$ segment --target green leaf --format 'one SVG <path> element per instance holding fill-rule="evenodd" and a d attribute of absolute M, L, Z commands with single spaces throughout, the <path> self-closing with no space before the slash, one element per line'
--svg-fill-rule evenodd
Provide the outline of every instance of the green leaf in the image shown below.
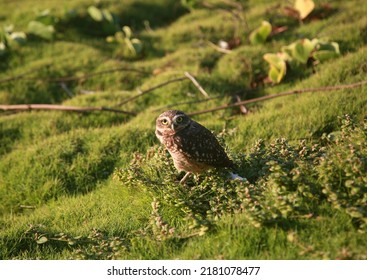
<path fill-rule="evenodd" d="M 9 35 L 9 37 L 10 39 L 15 42 L 19 45 L 21 45 L 25 44 L 26 40 L 27 40 L 27 36 L 26 35 L 24 32 L 14 32 Z"/>
<path fill-rule="evenodd" d="M 130 27 L 128 26 L 123 26 L 122 29 L 125 35 L 125 37 L 130 39 L 132 36 L 132 31 Z"/>
<path fill-rule="evenodd" d="M 107 36 L 106 39 L 107 44 L 108 43 L 112 43 L 116 42 L 116 40 L 115 36 Z"/>
<path fill-rule="evenodd" d="M 108 10 L 104 9 L 102 11 L 103 18 L 108 21 L 108 22 L 113 23 L 114 19 L 113 21 L 113 16 Z"/>
<path fill-rule="evenodd" d="M 142 53 L 141 52 L 143 48 L 143 45 L 141 41 L 139 39 L 135 38 L 134 37 L 131 41 L 131 42 L 136 54 Z"/>
<path fill-rule="evenodd" d="M 44 24 L 45 25 L 53 25 L 57 23 L 58 22 L 58 18 L 50 14 L 50 10 L 49 9 L 45 9 L 47 10 L 44 10 L 40 13 L 37 16 L 35 20 Z"/>
<path fill-rule="evenodd" d="M 327 60 L 338 57 L 339 55 L 339 54 L 333 51 L 321 50 L 323 51 L 318 51 L 313 54 L 315 55 L 313 55 L 315 59 L 321 62 L 327 61 Z"/>
<path fill-rule="evenodd" d="M 36 240 L 36 243 L 39 244 L 43 244 L 47 242 L 48 242 L 48 238 L 46 236 L 42 236 Z"/>
<path fill-rule="evenodd" d="M 6 54 L 6 45 L 2 42 L 0 42 L 0 56 L 2 56 Z"/>
<path fill-rule="evenodd" d="M 269 54 L 271 53 L 263 55 L 265 56 L 262 57 L 270 64 L 270 68 L 268 74 L 269 79 L 274 83 L 280 83 L 281 81 L 284 77 L 286 73 L 286 64 L 285 62 L 280 55 L 276 54 Z"/>
<path fill-rule="evenodd" d="M 311 0 L 296 0 L 294 5 L 294 9 L 298 11 L 301 19 L 305 19 L 314 9 L 315 5 L 313 1 Z"/>
<path fill-rule="evenodd" d="M 295 59 L 300 62 L 304 64 L 306 64 L 311 54 L 315 47 L 313 43 L 308 39 L 304 39 L 302 40 L 297 42 L 293 45 L 291 50 L 292 56 Z"/>
<path fill-rule="evenodd" d="M 316 51 L 313 55 L 315 59 L 321 62 L 334 58 L 338 57 L 340 54 L 339 46 L 338 43 L 334 42 L 319 42 L 317 46 L 316 47 Z"/>
<path fill-rule="evenodd" d="M 266 40 L 270 34 L 272 30 L 272 27 L 270 23 L 266 21 L 263 21 L 261 25 L 261 26 L 256 29 L 251 33 L 249 38 L 251 43 L 255 45 L 256 44 L 263 44 Z"/>
<path fill-rule="evenodd" d="M 119 31 L 117 32 L 116 32 L 114 36 L 116 41 L 120 43 L 124 43 L 125 41 L 125 36 L 123 32 Z"/>
<path fill-rule="evenodd" d="M 92 18 L 94 20 L 98 22 L 102 21 L 104 19 L 103 12 L 101 10 L 94 6 L 92 6 L 88 7 L 88 10 L 87 10 L 89 14 Z"/>
<path fill-rule="evenodd" d="M 28 33 L 30 33 L 38 36 L 44 39 L 48 40 L 52 40 L 54 36 L 55 30 L 53 26 L 48 26 L 43 24 L 43 23 L 36 21 L 30 21 L 28 25 Z"/>

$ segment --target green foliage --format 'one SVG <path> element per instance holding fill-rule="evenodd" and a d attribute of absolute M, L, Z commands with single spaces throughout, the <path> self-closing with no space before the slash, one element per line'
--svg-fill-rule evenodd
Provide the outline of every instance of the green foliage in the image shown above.
<path fill-rule="evenodd" d="M 286 73 L 286 64 L 283 58 L 278 54 L 264 54 L 263 58 L 266 61 L 270 64 L 270 68 L 268 74 L 269 79 L 274 83 L 280 83 L 280 82 L 284 77 Z"/>
<path fill-rule="evenodd" d="M 116 175 L 124 186 L 136 189 L 141 187 L 143 192 L 148 192 L 163 205 L 177 209 L 181 213 L 183 221 L 191 220 L 189 228 L 198 227 L 206 229 L 214 224 L 222 215 L 237 213 L 244 213 L 255 227 L 259 227 L 269 224 L 291 223 L 302 217 L 318 215 L 319 208 L 327 199 L 336 210 L 345 209 L 346 213 L 358 222 L 359 227 L 365 231 L 367 219 L 366 196 L 367 190 L 366 179 L 364 173 L 366 166 L 366 123 L 359 127 L 351 128 L 351 118 L 346 115 L 341 133 L 342 138 L 324 142 L 324 144 L 307 145 L 306 141 L 302 141 L 297 145 L 291 145 L 284 139 L 278 139 L 274 142 L 267 145 L 262 141 L 257 142 L 249 154 L 245 158 L 240 156 L 236 160 L 240 172 L 244 174 L 249 181 L 239 181 L 226 179 L 225 173 L 210 172 L 192 181 L 186 186 L 178 185 L 176 172 L 169 159 L 166 152 L 160 148 L 152 148 L 145 157 L 140 154 L 136 154 L 133 161 L 127 169 L 117 170 Z M 341 170 L 346 161 L 351 164 L 347 169 Z M 332 139 L 334 134 L 330 134 L 326 139 Z M 342 155 L 338 150 L 344 151 Z"/>
<path fill-rule="evenodd" d="M 253 31 L 251 33 L 249 38 L 251 43 L 255 45 L 258 44 L 262 44 L 266 41 L 272 30 L 272 28 L 271 24 L 267 21 L 263 21 L 260 27 L 259 27 Z"/>
<path fill-rule="evenodd" d="M 69 249 L 74 249 L 73 255 L 73 259 L 77 259 L 108 260 L 121 258 L 127 246 L 126 242 L 124 239 L 117 237 L 110 237 L 97 229 L 92 229 L 88 236 L 78 236 L 74 237 L 64 233 L 55 233 L 47 231 L 44 225 L 30 225 L 28 230 L 25 233 L 25 238 L 34 241 L 39 245 L 44 246 L 54 246 L 65 247 Z"/>
<path fill-rule="evenodd" d="M 331 144 L 331 148 L 329 154 L 322 162 L 319 168 L 321 186 L 323 186 L 323 192 L 327 197 L 328 201 L 337 209 L 344 209 L 356 222 L 359 227 L 365 231 L 367 228 L 367 179 L 366 175 L 367 165 L 367 120 L 362 126 L 358 125 L 348 116 L 342 120 L 342 124 L 341 131 L 336 132 L 325 137 L 325 141 Z"/>
<path fill-rule="evenodd" d="M 128 26 L 123 26 L 122 28 L 122 32 L 120 31 L 116 32 L 114 36 L 108 36 L 106 39 L 107 42 L 110 43 L 116 42 L 127 47 L 132 56 L 136 56 L 141 54 L 143 50 L 143 44 L 139 39 L 132 37 L 133 33 L 130 27 Z"/>
<path fill-rule="evenodd" d="M 5 27 L 3 31 L 0 31 L 0 57 L 3 56 L 8 53 L 11 49 L 15 49 L 20 46 L 25 44 L 27 40 L 27 37 L 25 33 L 20 31 L 13 31 L 14 29 L 14 25 L 10 25 Z"/>
<path fill-rule="evenodd" d="M 30 21 L 28 25 L 28 33 L 36 35 L 42 38 L 47 40 L 51 40 L 54 38 L 55 30 L 53 26 L 51 25 L 46 25 L 40 22 L 36 21 Z"/>
<path fill-rule="evenodd" d="M 55 29 L 54 25 L 60 20 L 58 18 L 52 15 L 51 15 L 49 10 L 45 10 L 43 11 L 37 15 L 36 19 L 29 22 L 27 27 L 29 35 L 30 34 L 32 34 L 46 40 L 53 40 L 55 36 Z"/>
<path fill-rule="evenodd" d="M 329 59 L 338 57 L 340 55 L 339 46 L 336 42 L 326 42 L 322 40 L 316 39 L 308 40 L 310 39 L 303 39 L 295 42 L 287 46 L 282 47 L 282 52 L 275 54 L 266 53 L 263 57 L 270 65 L 268 76 L 272 83 L 280 83 L 284 77 L 286 73 L 287 63 L 291 67 L 293 71 L 296 71 L 299 66 L 306 65 L 312 59 L 314 63 L 323 62 Z M 299 69 L 300 72 L 303 69 Z"/>

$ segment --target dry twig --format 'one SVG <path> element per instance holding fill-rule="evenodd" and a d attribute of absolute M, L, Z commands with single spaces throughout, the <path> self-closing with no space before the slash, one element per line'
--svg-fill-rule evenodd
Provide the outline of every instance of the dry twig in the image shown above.
<path fill-rule="evenodd" d="M 85 74 L 80 76 L 73 76 L 65 77 L 53 78 L 45 79 L 45 81 L 50 82 L 65 82 L 81 80 L 85 80 L 90 78 L 96 76 L 122 71 L 130 72 L 134 72 L 142 74 L 150 74 L 150 72 L 138 69 L 125 67 L 117 67 L 119 68 L 115 68 L 103 70 L 92 73 Z"/>
<path fill-rule="evenodd" d="M 298 90 L 294 90 L 280 93 L 251 99 L 231 104 L 227 104 L 219 106 L 214 108 L 188 113 L 189 116 L 192 116 L 207 113 L 225 109 L 235 107 L 241 106 L 246 104 L 255 103 L 257 102 L 275 98 L 284 96 L 304 93 L 309 92 L 326 91 L 330 91 L 346 89 L 354 88 L 362 86 L 366 84 L 367 84 L 367 81 L 363 81 L 355 83 L 343 85 L 331 86 L 304 89 Z"/>
<path fill-rule="evenodd" d="M 164 82 L 155 86 L 152 87 L 146 90 L 142 91 L 139 90 L 138 94 L 129 98 L 123 100 L 123 101 L 113 107 L 119 107 L 140 97 L 156 89 L 167 85 L 176 82 L 181 81 L 186 79 L 186 77 L 178 77 Z"/>
<path fill-rule="evenodd" d="M 191 101 L 187 101 L 175 103 L 169 104 L 165 106 L 161 107 L 158 108 L 154 110 L 155 112 L 160 111 L 165 109 L 174 108 L 180 105 L 196 104 L 210 101 L 216 99 L 221 98 L 221 96 L 217 96 L 213 97 L 202 99 L 195 100 Z"/>
<path fill-rule="evenodd" d="M 55 78 L 33 77 L 28 78 L 24 78 L 24 76 L 34 73 L 37 70 L 50 65 L 46 65 L 35 69 L 30 70 L 21 74 L 11 77 L 5 78 L 0 80 L 0 83 L 10 82 L 10 81 L 23 79 L 26 80 L 40 80 L 53 83 L 54 82 L 58 83 L 61 82 L 68 82 L 81 80 L 85 80 L 95 76 L 121 71 L 134 72 L 142 74 L 150 74 L 150 72 L 138 69 L 125 67 L 121 67 L 103 70 L 78 76 L 59 77 Z"/>
<path fill-rule="evenodd" d="M 210 98 L 209 97 L 208 93 L 204 90 L 198 82 L 189 72 L 185 72 L 184 74 L 187 78 L 191 80 L 192 82 L 199 90 L 206 98 Z"/>
<path fill-rule="evenodd" d="M 17 75 L 1 79 L 0 82 L 1 83 L 11 82 L 12 81 L 21 79 L 26 76 L 30 74 L 32 74 L 37 71 L 45 67 L 47 67 L 51 65 L 52 64 L 47 64 L 45 65 L 31 69 L 27 71 Z"/>
<path fill-rule="evenodd" d="M 46 104 L 30 104 L 8 105 L 4 105 L 0 104 L 0 110 L 7 111 L 17 111 L 38 110 L 55 110 L 62 111 L 81 112 L 102 111 L 107 111 L 135 116 L 137 114 L 134 112 L 130 112 L 116 109 L 107 107 L 89 107 L 67 106 L 62 105 Z"/>

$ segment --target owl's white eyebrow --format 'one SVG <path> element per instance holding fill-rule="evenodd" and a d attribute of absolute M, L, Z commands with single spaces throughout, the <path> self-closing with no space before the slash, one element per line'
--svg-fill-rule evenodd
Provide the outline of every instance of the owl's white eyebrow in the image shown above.
<path fill-rule="evenodd" d="M 181 114 L 174 116 L 174 120 L 175 119 L 179 117 L 185 117 L 185 115 L 184 114 Z"/>

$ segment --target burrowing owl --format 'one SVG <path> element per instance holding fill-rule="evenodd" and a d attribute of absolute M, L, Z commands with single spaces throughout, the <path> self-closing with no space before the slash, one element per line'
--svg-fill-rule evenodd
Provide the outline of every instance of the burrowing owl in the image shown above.
<path fill-rule="evenodd" d="M 233 163 L 228 157 L 222 146 L 219 143 L 214 135 L 207 129 L 205 127 L 194 121 L 183 112 L 176 110 L 170 110 L 161 114 L 156 121 L 156 135 L 162 144 L 167 148 L 173 159 L 176 169 L 187 172 L 180 182 L 182 184 L 190 173 L 200 173 L 211 168 L 218 168 L 233 167 Z"/>

